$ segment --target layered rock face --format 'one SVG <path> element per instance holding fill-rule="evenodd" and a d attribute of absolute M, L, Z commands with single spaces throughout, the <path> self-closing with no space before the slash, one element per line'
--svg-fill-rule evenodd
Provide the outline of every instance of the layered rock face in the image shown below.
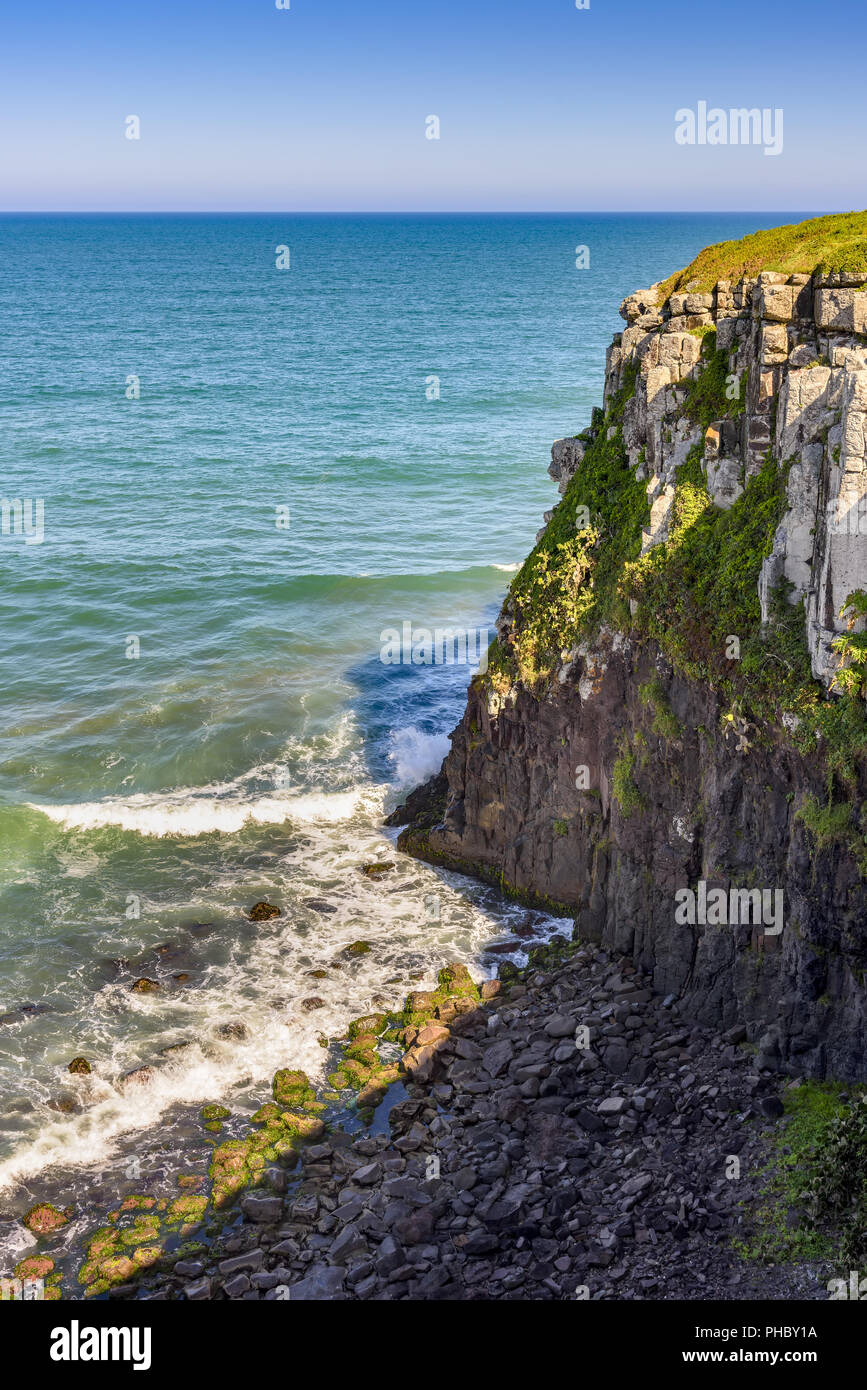
<path fill-rule="evenodd" d="M 788 464 L 788 510 L 780 525 L 760 583 L 764 618 L 769 615 L 771 593 L 783 578 L 792 585 L 790 601 L 806 600 L 807 636 L 814 675 L 829 684 L 837 667 L 830 644 L 847 626 L 839 614 L 849 594 L 867 584 L 867 292 L 858 288 L 865 277 L 845 274 L 807 276 L 766 272 L 733 285 L 720 280 L 709 294 L 676 294 L 657 308 L 657 287 L 629 296 L 620 308 L 629 327 L 614 339 L 606 360 L 606 405 L 622 385 L 626 368 L 638 366 L 635 394 L 626 406 L 623 434 L 631 465 L 647 484 L 652 516 L 644 537 L 646 549 L 667 538 L 677 470 L 698 443 L 709 492 L 716 506 L 730 508 L 771 450 L 779 464 Z M 675 413 L 685 398 L 682 384 L 700 364 L 703 330 L 715 330 L 717 347 L 730 353 L 730 398 L 743 398 L 743 414 L 697 427 Z M 555 442 L 549 471 L 563 491 L 579 465 L 585 448 L 577 438 Z"/>
<path fill-rule="evenodd" d="M 424 859 L 495 881 L 509 892 L 574 916 L 576 935 L 627 955 L 695 1018 L 717 1029 L 743 1022 L 763 1068 L 851 1079 L 867 1076 L 867 882 L 845 843 L 808 834 L 798 811 L 826 800 L 827 768 L 821 756 L 798 750 L 785 719 L 777 727 L 732 716 L 718 690 L 675 669 L 658 644 L 620 624 L 607 624 L 561 655 L 559 667 L 543 688 L 475 680 L 440 777 L 430 784 L 399 844 Z M 785 511 L 757 580 L 763 620 L 772 621 L 772 599 L 785 579 L 790 603 L 803 599 L 813 677 L 829 686 L 839 661 L 830 644 L 847 626 L 838 615 L 851 592 L 867 585 L 865 426 L 867 375 L 867 293 L 857 287 L 866 277 L 766 274 L 734 284 L 721 280 L 710 294 L 674 294 L 662 305 L 657 287 L 629 297 L 620 309 L 628 324 L 607 352 L 606 407 L 634 383 L 619 426 L 631 470 L 646 484 L 650 509 L 641 554 L 668 540 L 679 470 L 697 452 L 714 507 L 729 511 L 770 457 L 786 476 Z M 698 422 L 682 407 L 702 369 L 703 336 L 712 330 L 727 359 L 726 395 L 734 407 L 724 419 Z M 555 443 L 550 472 L 565 493 L 599 430 L 616 431 L 598 411 L 591 434 Z M 736 910 L 742 889 L 782 895 L 781 921 Z M 681 908 L 683 889 L 726 900 L 715 916 Z M 508 599 L 498 629 L 504 643 L 518 619 Z M 865 776 L 850 794 L 860 816 Z"/>

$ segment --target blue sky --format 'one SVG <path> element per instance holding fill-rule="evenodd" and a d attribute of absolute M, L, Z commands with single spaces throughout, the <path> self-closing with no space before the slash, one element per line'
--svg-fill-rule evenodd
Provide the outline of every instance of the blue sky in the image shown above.
<path fill-rule="evenodd" d="M 865 52 L 867 12 L 856 0 L 737 0 L 709 6 L 700 0 L 592 0 L 584 11 L 571 0 L 292 0 L 288 12 L 267 0 L 80 0 L 76 4 L 8 4 L 0 23 L 0 209 L 15 210 L 833 210 L 864 206 L 863 141 L 867 96 L 857 55 Z M 674 141 L 675 112 L 701 102 L 720 107 L 783 108 L 785 145 L 779 157 L 766 157 L 760 147 L 681 146 Z M 141 118 L 141 140 L 124 138 L 128 115 Z M 425 139 L 427 116 L 440 117 L 440 140 Z"/>

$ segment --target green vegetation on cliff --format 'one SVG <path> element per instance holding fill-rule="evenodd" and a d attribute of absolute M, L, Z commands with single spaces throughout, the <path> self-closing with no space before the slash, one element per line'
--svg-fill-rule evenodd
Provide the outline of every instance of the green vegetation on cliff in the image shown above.
<path fill-rule="evenodd" d="M 708 493 L 698 445 L 679 469 L 667 540 L 641 555 L 642 529 L 650 518 L 646 487 L 630 467 L 622 436 L 623 409 L 635 390 L 635 367 L 631 367 L 604 417 L 595 411 L 593 427 L 581 436 L 587 451 L 549 525 L 511 585 L 507 609 L 512 627 L 490 651 L 488 674 L 479 678 L 505 693 L 516 681 L 540 694 L 562 661 L 605 625 L 636 637 L 654 640 L 679 673 L 715 688 L 729 712 L 724 729 L 736 734 L 742 749 L 760 735 L 754 721 L 785 727 L 800 752 L 823 758 L 831 807 L 855 785 L 856 761 L 867 753 L 867 712 L 860 696 L 861 666 L 833 697 L 812 677 L 802 604 L 790 605 L 782 589 L 776 596 L 774 618 L 763 631 L 758 588 L 761 569 L 786 508 L 787 469 L 769 457 L 730 510 L 715 507 Z M 738 414 L 743 406 L 725 395 L 727 358 L 708 334 L 699 371 L 690 386 L 685 409 L 697 423 Z M 859 857 L 867 858 L 862 827 L 851 827 Z M 854 639 L 846 653 L 853 664 L 860 661 L 862 641 Z"/>
<path fill-rule="evenodd" d="M 772 1156 L 764 1175 L 764 1192 L 754 1216 L 753 1236 L 741 1244 L 744 1255 L 770 1261 L 837 1257 L 846 1271 L 860 1266 L 867 1257 L 867 1097 L 859 1087 L 849 1091 L 836 1084 L 806 1082 L 785 1094 L 786 1117 L 780 1129 L 774 1133 Z"/>
<path fill-rule="evenodd" d="M 623 625 L 628 621 L 628 608 L 618 586 L 625 565 L 640 554 L 642 529 L 650 517 L 645 485 L 636 480 L 623 445 L 621 425 L 624 405 L 634 392 L 636 371 L 630 370 L 621 390 L 613 399 L 603 424 L 580 437 L 588 444 L 582 466 L 569 485 L 546 530 L 513 581 L 509 594 L 514 626 L 510 644 L 494 643 L 489 654 L 489 675 L 495 686 L 517 677 L 530 687 L 539 687 L 556 669 L 562 654 L 616 613 Z M 589 514 L 590 525 L 578 530 L 584 507 Z"/>
<path fill-rule="evenodd" d="M 867 211 L 823 217 L 758 232 L 739 240 L 719 243 L 706 248 L 685 268 L 675 273 L 662 283 L 660 303 L 676 292 L 710 292 L 718 280 L 738 281 L 744 277 L 754 277 L 762 271 L 772 271 L 786 274 L 822 272 L 863 272 L 867 280 Z"/>

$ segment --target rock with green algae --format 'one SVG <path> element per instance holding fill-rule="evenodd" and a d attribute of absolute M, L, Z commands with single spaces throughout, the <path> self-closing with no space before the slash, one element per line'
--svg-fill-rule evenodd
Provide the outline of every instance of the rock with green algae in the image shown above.
<path fill-rule="evenodd" d="M 122 1201 L 120 1208 L 120 1212 L 137 1211 L 150 1211 L 154 1209 L 156 1205 L 156 1199 L 142 1195 L 130 1195 Z"/>
<path fill-rule="evenodd" d="M 360 870 L 363 875 L 373 880 L 375 880 L 384 876 L 396 867 L 393 861 L 372 861 L 362 864 Z"/>
<path fill-rule="evenodd" d="M 304 1108 L 316 1102 L 315 1092 L 306 1074 L 302 1071 L 281 1069 L 274 1074 L 272 1085 L 273 1098 L 278 1105 L 290 1108 Z"/>
<path fill-rule="evenodd" d="M 273 1102 L 268 1102 L 260 1107 L 253 1115 L 250 1122 L 255 1125 L 271 1125 L 279 1123 L 280 1117 L 282 1113 L 279 1106 Z"/>
<path fill-rule="evenodd" d="M 149 994 L 158 992 L 161 988 L 159 982 L 146 977 L 141 977 L 134 982 L 130 987 L 130 991 L 137 994 Z"/>
<path fill-rule="evenodd" d="M 137 1271 L 150 1268 L 161 1260 L 164 1254 L 163 1246 L 158 1245 L 137 1247 L 133 1253 L 132 1260 Z"/>
<path fill-rule="evenodd" d="M 282 1114 L 282 1123 L 286 1131 L 293 1136 L 299 1139 L 311 1141 L 321 1137 L 325 1132 L 325 1124 L 321 1119 L 308 1113 L 287 1111 Z"/>
<path fill-rule="evenodd" d="M 247 1184 L 250 1178 L 250 1170 L 248 1164 L 250 1153 L 247 1143 L 241 1140 L 229 1140 L 214 1149 L 208 1173 L 211 1178 L 214 1204 L 218 1209 L 228 1204 Z"/>
<path fill-rule="evenodd" d="M 280 916 L 282 912 L 280 908 L 263 900 L 256 903 L 248 914 L 249 920 L 257 922 L 270 920 Z"/>
<path fill-rule="evenodd" d="M 186 1227 L 197 1225 L 203 1219 L 208 1203 L 207 1196 L 201 1195 L 188 1194 L 175 1199 L 169 1206 L 166 1216 L 168 1224 L 180 1224 Z"/>
<path fill-rule="evenodd" d="M 353 1061 L 370 1070 L 376 1067 L 379 1063 L 379 1059 L 375 1044 L 375 1039 L 364 1035 L 345 1050 L 345 1058 Z"/>
<path fill-rule="evenodd" d="M 375 1037 L 381 1034 L 386 1026 L 388 1016 L 384 1013 L 376 1013 L 363 1016 L 350 1022 L 348 1029 L 349 1038 L 355 1040 L 364 1035 L 371 1035 Z"/>
<path fill-rule="evenodd" d="M 73 1059 L 68 1066 L 68 1072 L 74 1074 L 90 1074 L 92 1071 L 91 1065 L 85 1057 L 80 1056 Z"/>
<path fill-rule="evenodd" d="M 388 1086 L 375 1081 L 367 1083 L 359 1092 L 357 1098 L 357 1105 L 360 1111 L 373 1110 L 381 1103 L 387 1092 Z"/>
<path fill-rule="evenodd" d="M 440 988 L 450 995 L 464 995 L 476 999 L 480 997 L 479 987 L 475 984 L 466 966 L 456 963 L 451 963 L 440 970 L 438 974 L 438 981 Z"/>
<path fill-rule="evenodd" d="M 218 1104 L 209 1104 L 202 1107 L 200 1114 L 202 1119 L 207 1122 L 221 1121 L 230 1117 L 231 1111 L 227 1108 Z"/>
<path fill-rule="evenodd" d="M 58 1230 L 67 1224 L 71 1215 L 71 1208 L 61 1211 L 49 1203 L 43 1202 L 35 1205 L 28 1210 L 23 1219 L 24 1225 L 32 1232 L 37 1235 L 46 1235 Z"/>
<path fill-rule="evenodd" d="M 342 950 L 341 955 L 354 957 L 369 954 L 372 949 L 371 943 L 360 940 L 350 944 Z"/>
<path fill-rule="evenodd" d="M 21 1260 L 15 1268 L 15 1276 L 19 1279 L 45 1279 L 55 1270 L 55 1263 L 53 1259 L 45 1254 L 41 1256 L 28 1256 Z"/>
<path fill-rule="evenodd" d="M 139 1216 L 131 1227 L 121 1229 L 117 1232 L 120 1243 L 123 1247 L 134 1247 L 153 1240 L 158 1236 L 160 1229 L 160 1222 L 157 1216 Z"/>

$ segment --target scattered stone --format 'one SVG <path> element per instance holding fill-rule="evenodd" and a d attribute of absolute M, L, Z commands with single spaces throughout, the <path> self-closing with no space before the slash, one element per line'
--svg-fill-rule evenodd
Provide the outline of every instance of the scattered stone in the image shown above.
<path fill-rule="evenodd" d="M 361 867 L 361 873 L 371 879 L 377 879 L 382 877 L 394 869 L 396 866 L 393 862 L 373 861 L 365 863 Z"/>
<path fill-rule="evenodd" d="M 256 922 L 271 920 L 280 916 L 282 909 L 263 900 L 255 903 L 247 915 L 249 920 Z"/>
<path fill-rule="evenodd" d="M 233 1021 L 218 1025 L 215 1031 L 215 1035 L 221 1039 L 242 1041 L 247 1039 L 250 1035 L 249 1030 L 246 1025 L 240 1022 Z"/>

